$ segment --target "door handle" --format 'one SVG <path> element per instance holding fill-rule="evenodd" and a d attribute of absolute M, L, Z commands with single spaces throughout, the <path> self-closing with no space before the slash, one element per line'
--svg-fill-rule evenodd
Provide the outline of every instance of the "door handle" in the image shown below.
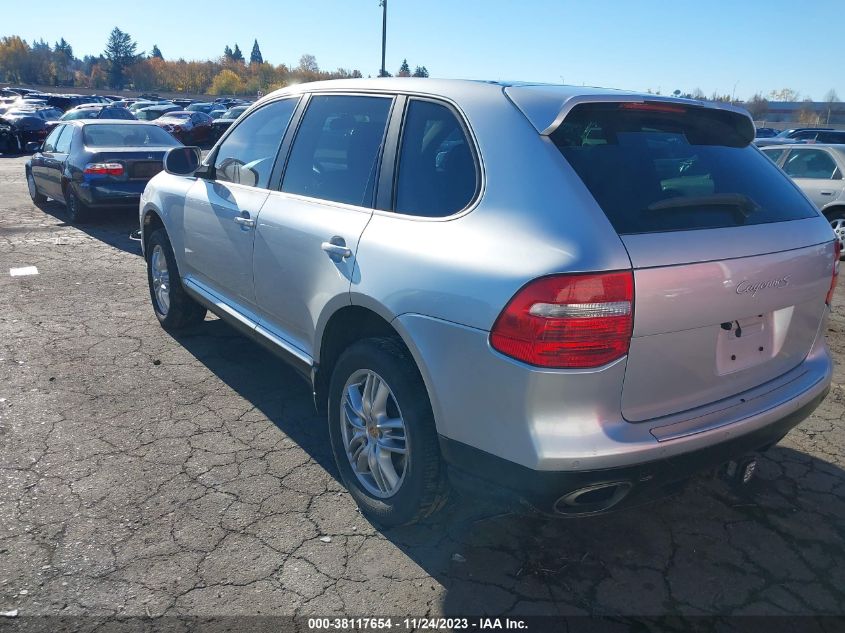
<path fill-rule="evenodd" d="M 251 219 L 249 213 L 245 211 L 241 211 L 241 215 L 234 217 L 234 221 L 239 224 L 244 228 L 251 228 L 256 225 L 256 221 L 253 219 Z"/>
<path fill-rule="evenodd" d="M 335 236 L 330 241 L 321 243 L 321 249 L 327 253 L 333 261 L 338 262 L 344 259 L 351 257 L 352 251 L 345 244 L 345 239 Z"/>
<path fill-rule="evenodd" d="M 833 195 L 833 193 L 835 192 L 826 190 L 827 191 L 820 191 L 820 194 L 826 196 Z"/>

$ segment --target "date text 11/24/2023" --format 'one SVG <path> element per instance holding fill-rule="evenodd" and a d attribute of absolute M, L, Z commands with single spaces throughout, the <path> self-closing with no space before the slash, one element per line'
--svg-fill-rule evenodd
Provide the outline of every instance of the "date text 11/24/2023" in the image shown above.
<path fill-rule="evenodd" d="M 461 618 L 369 617 L 356 617 L 352 618 L 308 618 L 308 629 L 312 631 L 330 631 L 395 630 L 404 631 L 429 630 L 435 631 L 446 630 L 527 630 L 528 626 L 527 621 L 517 618 L 480 617 L 470 618 Z"/>

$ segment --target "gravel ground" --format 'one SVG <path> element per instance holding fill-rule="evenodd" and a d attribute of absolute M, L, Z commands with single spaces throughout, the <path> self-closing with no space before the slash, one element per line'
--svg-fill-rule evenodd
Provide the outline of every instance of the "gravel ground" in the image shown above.
<path fill-rule="evenodd" d="M 331 459 L 325 421 L 313 412 L 308 386 L 281 362 L 212 317 L 191 333 L 174 339 L 159 328 L 149 305 L 144 264 L 138 246 L 127 237 L 136 219 L 133 212 L 114 213 L 80 229 L 66 224 L 62 206 L 52 203 L 36 209 L 26 193 L 22 157 L 0 157 L 0 610 L 26 615 L 180 615 L 263 614 L 432 615 L 481 614 L 845 614 L 845 442 L 843 438 L 843 370 L 838 362 L 832 392 L 819 409 L 763 458 L 750 494 L 736 495 L 718 479 L 702 478 L 666 503 L 587 520 L 551 520 L 501 513 L 498 509 L 460 498 L 423 526 L 383 531 L 364 520 L 341 485 Z M 845 346 L 845 290 L 841 289 L 828 335 L 838 361 Z M 10 277 L 10 267 L 37 266 L 38 276 Z"/>

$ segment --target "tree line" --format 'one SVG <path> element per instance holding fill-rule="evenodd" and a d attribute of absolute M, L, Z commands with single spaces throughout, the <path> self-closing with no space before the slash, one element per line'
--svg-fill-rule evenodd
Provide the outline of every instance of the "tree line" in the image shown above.
<path fill-rule="evenodd" d="M 218 59 L 198 61 L 181 59 L 167 60 L 155 43 L 148 54 L 138 50 L 138 45 L 129 34 L 116 27 L 111 31 L 102 54 L 76 57 L 71 45 L 63 38 L 51 45 L 42 39 L 30 43 L 16 35 L 0 37 L 0 80 L 16 84 L 33 84 L 101 90 L 130 88 L 139 91 L 157 90 L 197 94 L 254 95 L 260 92 L 265 93 L 290 84 L 329 79 L 362 77 L 360 70 L 340 68 L 327 72 L 320 68 L 314 55 L 303 53 L 296 68 L 265 61 L 256 38 L 247 61 L 237 42 L 232 48 L 227 44 Z M 418 65 L 412 73 L 406 59 L 395 74 L 401 77 L 428 77 L 428 69 Z"/>

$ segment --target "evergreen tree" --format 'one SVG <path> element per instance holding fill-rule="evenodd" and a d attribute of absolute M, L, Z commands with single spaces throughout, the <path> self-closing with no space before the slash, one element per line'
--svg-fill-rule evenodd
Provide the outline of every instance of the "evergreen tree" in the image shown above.
<path fill-rule="evenodd" d="M 256 38 L 253 46 L 250 57 L 250 65 L 257 64 L 261 65 L 264 61 Z"/>
<path fill-rule="evenodd" d="M 398 77 L 409 77 L 411 73 L 410 74 L 410 69 L 406 58 L 402 64 L 397 74 Z"/>
<path fill-rule="evenodd" d="M 122 89 L 124 84 L 124 74 L 127 67 L 135 63 L 139 59 L 140 55 L 136 52 L 137 46 L 129 34 L 122 31 L 116 26 L 110 34 L 104 53 L 105 58 L 108 60 L 109 82 L 112 87 L 118 89 Z"/>
<path fill-rule="evenodd" d="M 425 66 L 416 66 L 412 76 L 415 77 L 426 78 L 430 76 Z"/>
<path fill-rule="evenodd" d="M 153 58 L 163 59 L 163 56 L 159 48 L 156 44 L 154 44 L 150 56 Z"/>
<path fill-rule="evenodd" d="M 233 51 L 232 52 L 232 61 L 240 63 L 244 63 L 245 59 L 237 43 L 236 43 Z"/>
<path fill-rule="evenodd" d="M 73 61 L 74 58 L 72 46 L 63 38 L 61 38 L 60 41 L 56 42 L 53 50 L 56 55 L 67 60 L 69 62 Z"/>
<path fill-rule="evenodd" d="M 224 59 L 227 61 L 233 61 L 233 52 L 231 48 L 227 45 L 226 45 L 224 49 Z"/>

